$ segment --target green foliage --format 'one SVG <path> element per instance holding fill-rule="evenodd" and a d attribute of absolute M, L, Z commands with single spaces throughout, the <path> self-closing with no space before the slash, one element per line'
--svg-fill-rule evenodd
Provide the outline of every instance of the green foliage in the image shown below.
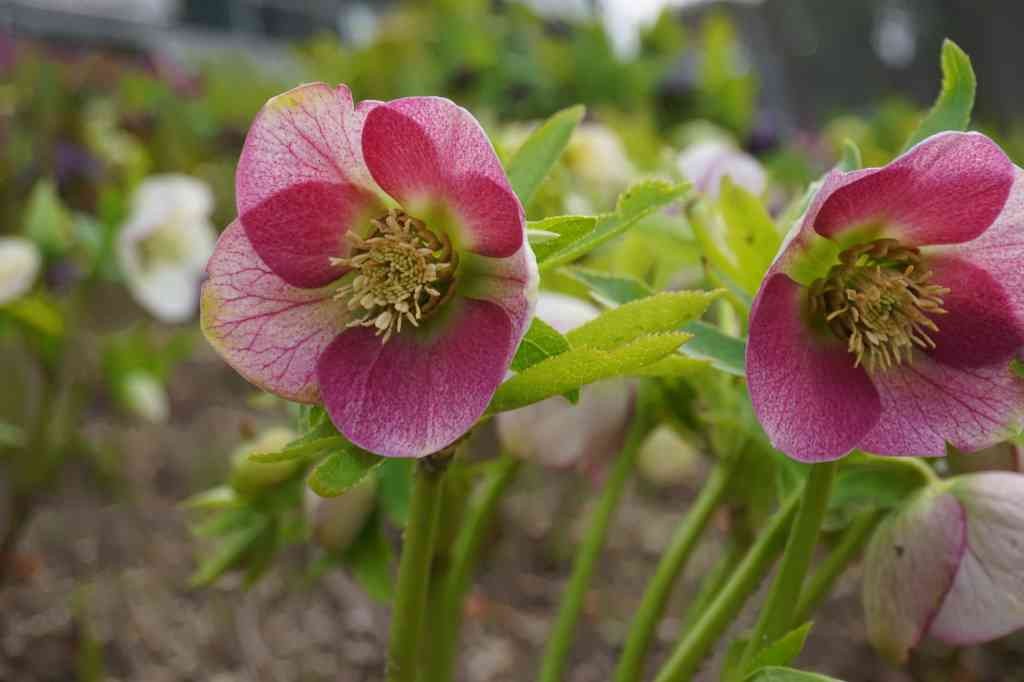
<path fill-rule="evenodd" d="M 58 255 L 67 251 L 72 243 L 72 216 L 59 197 L 54 182 L 47 180 L 40 180 L 33 188 L 28 200 L 23 221 L 23 228 L 25 235 L 37 243 L 45 253 Z"/>
<path fill-rule="evenodd" d="M 814 673 L 807 672 L 789 668 L 775 666 L 762 668 L 753 672 L 744 679 L 744 682 L 843 682 L 838 679 Z"/>
<path fill-rule="evenodd" d="M 375 469 L 383 464 L 385 459 L 347 443 L 329 454 L 326 459 L 313 468 L 308 480 L 309 487 L 321 497 L 334 497 L 340 495 L 361 481 Z"/>
<path fill-rule="evenodd" d="M 931 135 L 948 130 L 958 131 L 967 129 L 974 103 L 976 88 L 976 78 L 969 57 L 952 41 L 947 39 L 943 42 L 941 56 L 941 65 L 943 77 L 941 91 L 931 110 L 906 142 L 904 149 L 908 149 Z"/>
<path fill-rule="evenodd" d="M 348 568 L 364 590 L 373 598 L 385 603 L 390 602 L 393 594 L 394 578 L 392 571 L 394 560 L 394 553 L 392 547 L 385 534 L 383 525 L 380 519 L 375 517 L 370 519 L 350 547 L 346 549 L 341 559 L 342 564 Z"/>
<path fill-rule="evenodd" d="M 552 233 L 556 237 L 536 244 L 531 241 L 531 247 L 536 257 L 539 262 L 548 259 L 551 255 L 559 252 L 593 231 L 597 222 L 597 218 L 588 216 L 557 216 L 541 220 L 528 222 L 528 227 L 532 230 L 541 230 Z"/>
<path fill-rule="evenodd" d="M 573 348 L 591 348 L 610 350 L 645 335 L 675 331 L 704 314 L 709 304 L 718 296 L 719 292 L 664 292 L 629 302 L 607 310 L 596 318 L 570 331 L 566 337 Z"/>
<path fill-rule="evenodd" d="M 792 630 L 757 653 L 750 665 L 750 669 L 755 671 L 763 668 L 789 665 L 801 652 L 812 627 L 812 623 L 808 622 Z"/>
<path fill-rule="evenodd" d="M 529 136 L 506 166 L 510 183 L 523 205 L 529 204 L 539 186 L 563 152 L 573 132 L 585 114 L 585 107 L 577 105 L 559 112 L 550 117 Z"/>
<path fill-rule="evenodd" d="M 538 317 L 534 317 L 512 361 L 510 369 L 516 372 L 520 372 L 547 358 L 554 356 L 569 350 L 570 346 L 569 341 L 562 334 Z"/>

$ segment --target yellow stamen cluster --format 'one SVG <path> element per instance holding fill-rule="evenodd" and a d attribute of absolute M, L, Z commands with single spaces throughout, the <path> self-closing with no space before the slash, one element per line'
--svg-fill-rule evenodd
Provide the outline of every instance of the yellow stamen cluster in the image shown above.
<path fill-rule="evenodd" d="M 347 300 L 348 309 L 357 315 L 347 326 L 374 327 L 385 344 L 394 333 L 401 332 L 403 321 L 415 326 L 435 312 L 453 294 L 458 258 L 446 236 L 436 236 L 423 222 L 397 209 L 391 209 L 384 215 L 372 221 L 370 233 L 365 238 L 350 232 L 346 235 L 352 245 L 351 255 L 346 258 L 332 258 L 330 263 L 352 269 L 353 277 L 335 293 L 335 298 Z"/>
<path fill-rule="evenodd" d="M 939 329 L 932 316 L 944 314 L 943 296 L 950 292 L 948 288 L 929 283 L 933 273 L 923 267 L 918 249 L 901 246 L 895 239 L 881 239 L 850 248 L 840 254 L 839 263 L 832 268 L 826 277 L 813 283 L 810 290 L 810 305 L 812 314 L 822 316 L 829 329 L 841 339 L 847 341 L 849 352 L 856 357 L 855 366 L 865 365 L 869 371 L 884 370 L 910 361 L 915 346 L 922 349 L 935 348 L 931 335 Z"/>

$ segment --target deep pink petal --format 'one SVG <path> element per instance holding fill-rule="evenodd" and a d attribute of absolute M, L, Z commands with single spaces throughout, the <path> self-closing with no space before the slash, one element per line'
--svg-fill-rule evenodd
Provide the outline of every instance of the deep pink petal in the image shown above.
<path fill-rule="evenodd" d="M 917 645 L 928 630 L 952 584 L 964 552 L 966 532 L 965 512 L 955 497 L 947 492 L 929 491 L 924 493 L 907 507 L 888 517 L 875 533 L 865 555 L 863 586 L 863 598 L 869 639 L 886 657 L 898 663 L 905 662 L 910 649 Z"/>
<path fill-rule="evenodd" d="M 1003 366 L 1024 348 L 1024 322 L 1016 318 L 1005 289 L 990 273 L 962 258 L 949 254 L 928 259 L 926 266 L 934 272 L 932 282 L 951 289 L 942 297 L 947 314 L 934 316 L 939 330 L 931 335 L 937 347 L 928 354 L 937 361 L 955 367 L 968 368 L 995 365 Z"/>
<path fill-rule="evenodd" d="M 949 244 L 969 241 L 982 234 L 1002 211 L 1013 181 L 1013 166 L 1001 149 L 982 134 L 949 132 L 932 136 L 886 166 L 861 175 L 857 180 L 837 189 L 828 196 L 817 215 L 814 226 L 818 233 L 828 237 L 835 237 L 852 228 L 877 223 L 883 227 L 882 235 L 898 238 L 905 245 Z"/>
<path fill-rule="evenodd" d="M 799 460 L 812 462 L 836 459 L 848 453 L 878 420 L 881 407 L 878 395 L 864 370 L 853 366 L 853 358 L 844 344 L 836 339 L 812 333 L 802 318 L 801 288 L 784 274 L 774 274 L 765 280 L 752 308 L 746 359 L 749 392 L 757 416 L 774 447 Z"/>
<path fill-rule="evenodd" d="M 207 267 L 208 278 L 201 289 L 201 326 L 208 340 L 233 368 L 255 385 L 290 400 L 311 403 L 319 399 L 315 364 L 321 352 L 344 328 L 347 318 L 346 307 L 332 299 L 332 290 L 297 289 L 280 279 L 257 255 L 239 222 L 235 221 L 222 234 Z"/>
<path fill-rule="evenodd" d="M 461 228 L 459 235 L 465 248 L 483 255 L 501 257 L 513 255 L 523 243 L 525 226 L 523 210 L 485 133 L 471 114 L 447 99 L 432 97 L 415 97 L 396 100 L 377 107 L 368 115 L 363 129 L 362 144 L 367 165 L 378 185 L 410 212 L 429 211 L 439 202 L 445 205 Z"/>
<path fill-rule="evenodd" d="M 504 376 L 519 339 L 514 336 L 513 323 L 502 308 L 487 301 L 455 300 L 449 302 L 451 318 L 443 321 L 428 337 L 404 330 L 384 344 L 369 328 L 357 327 L 342 333 L 321 355 L 317 370 L 325 406 L 338 429 L 356 445 L 385 456 L 420 457 L 439 451 L 466 433 L 479 419 Z"/>
<path fill-rule="evenodd" d="M 968 646 L 993 640 L 1024 627 L 1024 543 L 1021 539 L 1024 532 L 1024 476 L 1006 472 L 988 472 L 963 477 L 956 480 L 954 492 L 966 511 L 967 527 L 965 548 L 952 587 L 930 627 L 929 634 L 955 646 Z"/>
<path fill-rule="evenodd" d="M 874 374 L 872 379 L 881 397 L 882 416 L 860 443 L 861 449 L 878 454 L 891 455 L 944 456 L 947 441 L 961 450 L 972 452 L 991 446 L 1015 434 L 1024 420 L 1024 381 L 1014 375 L 1007 364 L 978 367 L 955 367 L 937 362 L 922 353 L 915 353 L 912 363 Z"/>

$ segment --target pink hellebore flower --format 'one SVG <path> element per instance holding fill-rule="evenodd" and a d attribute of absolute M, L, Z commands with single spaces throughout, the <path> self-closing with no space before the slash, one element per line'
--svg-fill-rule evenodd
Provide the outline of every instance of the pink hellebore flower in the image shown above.
<path fill-rule="evenodd" d="M 944 133 L 928 138 L 885 167 L 829 174 L 770 268 L 753 303 L 746 361 L 750 395 L 757 415 L 774 446 L 796 459 L 811 462 L 837 459 L 856 448 L 883 455 L 943 456 L 947 442 L 968 452 L 996 444 L 1019 430 L 1024 414 L 1024 382 L 1011 365 L 1024 348 L 1024 170 L 1015 167 L 995 143 L 978 133 Z"/>
<path fill-rule="evenodd" d="M 863 593 L 869 639 L 884 654 L 898 663 L 906 660 L 909 651 L 927 635 L 956 646 L 974 645 L 996 639 L 1024 627 L 1024 541 L 1024 507 L 1024 475 L 1005 472 L 988 472 L 951 479 L 934 484 L 885 521 L 873 537 L 866 554 Z"/>
<path fill-rule="evenodd" d="M 576 467 L 588 474 L 595 473 L 621 450 L 633 407 L 633 392 L 627 382 L 613 379 L 583 387 L 577 406 L 560 396 L 518 409 L 499 414 L 495 419 L 499 439 L 502 445 L 514 455 L 554 468 Z M 542 292 L 537 303 L 537 316 L 559 331 L 565 333 L 593 319 L 599 313 L 592 305 L 575 298 L 556 293 Z"/>
<path fill-rule="evenodd" d="M 677 158 L 677 166 L 684 177 L 695 185 L 696 190 L 714 199 L 718 197 L 723 179 L 727 177 L 736 185 L 755 195 L 760 195 L 764 192 L 767 182 L 765 173 L 760 163 L 753 157 L 727 142 L 715 139 L 710 139 L 695 143 L 683 150 Z"/>
<path fill-rule="evenodd" d="M 293 401 L 324 404 L 336 427 L 355 444 L 385 456 L 421 457 L 445 448 L 465 433 L 483 413 L 507 369 L 531 317 L 537 282 L 536 262 L 525 238 L 524 213 L 483 130 L 468 112 L 446 99 L 426 97 L 354 104 L 348 87 L 319 84 L 306 84 L 268 100 L 248 134 L 236 174 L 237 219 L 225 230 L 209 263 L 202 298 L 202 326 L 209 341 L 240 374 L 259 387 Z"/>

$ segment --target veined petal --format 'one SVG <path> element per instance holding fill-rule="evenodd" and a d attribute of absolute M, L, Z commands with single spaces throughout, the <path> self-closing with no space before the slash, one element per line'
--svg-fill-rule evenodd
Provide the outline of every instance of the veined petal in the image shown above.
<path fill-rule="evenodd" d="M 236 198 L 238 213 L 250 239 L 263 261 L 286 282 L 298 287 L 320 287 L 338 276 L 326 259 L 347 254 L 342 236 L 363 219 L 383 211 L 377 189 L 366 167 L 361 148 L 363 121 L 376 102 L 363 102 L 355 107 L 349 89 L 343 85 L 334 89 L 320 82 L 300 86 L 268 100 L 249 130 L 236 172 Z"/>
<path fill-rule="evenodd" d="M 857 179 L 835 190 L 826 197 L 814 221 L 814 229 L 823 236 L 835 238 L 847 231 L 870 225 L 880 229 L 879 236 L 897 238 L 903 245 L 914 246 L 962 243 L 977 238 L 990 226 L 1003 209 L 1013 182 L 1013 165 L 1002 150 L 988 138 L 978 133 L 946 132 L 926 139 L 886 166 L 861 174 Z"/>
<path fill-rule="evenodd" d="M 920 352 L 915 352 L 912 362 L 873 374 L 872 380 L 881 398 L 882 416 L 858 446 L 864 450 L 883 455 L 945 456 L 946 441 L 964 451 L 971 452 L 991 446 L 1015 434 L 1024 420 L 1024 380 L 1014 375 L 1008 364 L 974 367 L 956 367 L 941 363 Z"/>
<path fill-rule="evenodd" d="M 378 185 L 412 213 L 429 210 L 440 201 L 454 214 L 459 240 L 466 249 L 489 257 L 505 257 L 514 254 L 524 242 L 525 222 L 523 210 L 483 129 L 469 112 L 446 99 L 435 97 L 413 97 L 391 101 L 374 108 L 366 118 L 362 139 L 366 163 Z"/>
<path fill-rule="evenodd" d="M 518 342 L 513 322 L 502 308 L 492 302 L 457 298 L 449 302 L 449 317 L 429 330 L 404 330 L 385 343 L 369 327 L 353 327 L 337 337 L 322 353 L 316 370 L 325 406 L 338 429 L 354 443 L 379 455 L 410 458 L 427 456 L 447 447 L 467 432 L 480 417 L 503 378 Z"/>
<path fill-rule="evenodd" d="M 775 273 L 764 281 L 752 308 L 746 362 L 749 392 L 757 416 L 774 447 L 801 461 L 813 462 L 837 459 L 852 450 L 879 419 L 881 406 L 878 394 L 863 368 L 855 368 L 853 358 L 842 341 L 814 333 L 802 319 L 801 288 L 785 274 Z"/>
<path fill-rule="evenodd" d="M 950 644 L 964 646 L 990 641 L 1024 627 L 1024 545 L 1021 541 L 1024 525 L 1021 504 L 1024 499 L 1024 476 L 1006 472 L 986 472 L 962 477 L 954 482 L 954 493 L 966 511 L 966 534 L 964 551 L 952 587 L 930 627 L 929 634 Z"/>
<path fill-rule="evenodd" d="M 208 278 L 201 290 L 201 326 L 208 340 L 232 367 L 253 384 L 289 400 L 311 403 L 319 399 L 316 371 L 316 362 L 321 352 L 345 327 L 348 317 L 346 307 L 334 299 L 332 289 L 299 289 L 288 284 L 274 273 L 257 255 L 240 223 L 236 220 L 223 232 L 207 267 Z"/>
<path fill-rule="evenodd" d="M 905 508 L 887 518 L 875 534 L 866 552 L 863 597 L 869 639 L 882 653 L 895 662 L 902 663 L 927 632 L 953 582 L 964 553 L 967 523 L 964 510 L 952 494 L 939 490 L 928 490 Z"/>

